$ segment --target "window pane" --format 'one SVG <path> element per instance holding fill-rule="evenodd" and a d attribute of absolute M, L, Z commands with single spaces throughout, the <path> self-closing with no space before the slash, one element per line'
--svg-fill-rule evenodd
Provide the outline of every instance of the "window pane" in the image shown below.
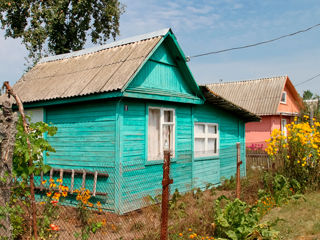
<path fill-rule="evenodd" d="M 281 102 L 286 102 L 286 92 L 283 92 L 281 98 Z"/>
<path fill-rule="evenodd" d="M 148 130 L 148 159 L 151 160 L 159 160 L 161 159 L 160 146 L 160 109 L 149 109 L 149 113 Z"/>
<path fill-rule="evenodd" d="M 164 113 L 164 122 L 173 122 L 173 111 L 171 110 L 165 110 Z"/>
<path fill-rule="evenodd" d="M 199 135 L 205 134 L 205 125 L 203 124 L 195 124 L 195 134 L 196 136 Z"/>
<path fill-rule="evenodd" d="M 209 138 L 208 141 L 208 149 L 207 153 L 210 154 L 216 154 L 217 152 L 217 139 L 215 138 Z"/>
<path fill-rule="evenodd" d="M 173 126 L 171 125 L 163 125 L 163 150 L 169 150 L 173 151 L 174 150 L 173 141 L 174 137 Z"/>
<path fill-rule="evenodd" d="M 217 132 L 217 126 L 215 125 L 208 125 L 208 133 L 211 134 L 216 134 Z"/>
<path fill-rule="evenodd" d="M 33 108 L 35 109 L 31 109 L 25 110 L 25 114 L 29 116 L 30 116 L 31 120 L 31 123 L 35 123 L 38 122 L 43 121 L 43 108 Z"/>
<path fill-rule="evenodd" d="M 205 139 L 203 138 L 195 138 L 195 147 L 194 145 L 195 151 L 195 155 L 198 156 L 204 154 L 205 154 Z"/>

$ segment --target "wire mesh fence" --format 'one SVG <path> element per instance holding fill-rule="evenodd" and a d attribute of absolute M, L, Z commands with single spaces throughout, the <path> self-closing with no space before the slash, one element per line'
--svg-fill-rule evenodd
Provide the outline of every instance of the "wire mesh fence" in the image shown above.
<path fill-rule="evenodd" d="M 55 165 L 48 173 L 35 176 L 37 217 L 38 233 L 39 239 L 121 239 L 125 240 L 138 239 L 160 239 L 161 221 L 161 205 L 163 184 L 167 184 L 163 181 L 163 162 L 136 164 L 123 162 L 117 168 L 109 169 L 100 167 L 80 168 L 72 168 L 65 166 L 58 169 Z M 235 175 L 237 163 L 237 149 L 235 144 L 219 149 L 219 154 L 213 157 L 193 158 L 193 151 L 177 151 L 170 165 L 170 178 L 174 181 L 169 185 L 170 193 L 170 198 L 168 202 L 169 216 L 168 224 L 169 240 L 176 236 L 181 236 L 196 224 L 202 225 L 201 235 L 206 236 L 213 235 L 214 228 L 210 227 L 213 220 L 212 207 L 215 199 L 214 188 L 220 184 L 222 179 L 227 179 Z M 11 195 L 11 202 L 2 202 L 0 209 L 0 236 L 4 238 L 7 233 L 2 223 L 9 217 L 11 225 L 10 231 L 14 239 L 31 239 L 31 202 L 29 196 L 28 183 L 16 180 L 10 189 Z M 245 154 L 242 145 L 241 158 L 243 162 L 241 169 L 241 176 L 245 175 L 246 167 Z"/>

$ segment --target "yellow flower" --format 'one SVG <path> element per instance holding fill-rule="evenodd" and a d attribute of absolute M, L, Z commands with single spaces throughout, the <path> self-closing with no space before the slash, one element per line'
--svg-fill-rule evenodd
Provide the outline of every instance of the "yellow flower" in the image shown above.
<path fill-rule="evenodd" d="M 52 192 L 47 192 L 46 196 L 47 194 L 47 197 L 50 197 L 52 194 Z"/>
<path fill-rule="evenodd" d="M 44 180 L 40 183 L 43 185 L 48 181 Z"/>
<path fill-rule="evenodd" d="M 55 182 L 54 179 L 50 178 L 50 180 L 48 180 L 52 183 Z"/>

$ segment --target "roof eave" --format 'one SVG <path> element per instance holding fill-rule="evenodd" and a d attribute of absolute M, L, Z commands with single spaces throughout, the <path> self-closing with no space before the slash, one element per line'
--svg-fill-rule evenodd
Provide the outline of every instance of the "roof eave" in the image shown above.
<path fill-rule="evenodd" d="M 200 86 L 201 89 L 207 101 L 211 103 L 213 105 L 218 106 L 228 111 L 234 112 L 236 114 L 246 122 L 257 122 L 261 120 L 261 118 L 257 115 L 233 103 L 220 96 L 212 91 L 209 87 L 205 86 Z"/>

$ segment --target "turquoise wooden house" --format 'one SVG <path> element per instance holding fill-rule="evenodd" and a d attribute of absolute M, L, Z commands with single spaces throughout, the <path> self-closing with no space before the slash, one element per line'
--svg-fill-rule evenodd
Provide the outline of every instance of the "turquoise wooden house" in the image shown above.
<path fill-rule="evenodd" d="M 120 213 L 124 213 L 144 206 L 147 195 L 155 196 L 161 193 L 163 150 L 166 146 L 172 151 L 171 177 L 174 181 L 170 190 L 188 191 L 193 188 L 204 188 L 208 183 L 219 184 L 221 177 L 230 177 L 236 173 L 236 142 L 241 142 L 241 158 L 245 161 L 244 127 L 246 122 L 259 120 L 257 116 L 223 99 L 204 86 L 199 88 L 188 67 L 183 53 L 177 42 L 176 38 L 170 28 L 97 47 L 43 59 L 14 85 L 13 89 L 20 97 L 35 121 L 42 120 L 58 127 L 57 135 L 47 138 L 56 151 L 44 160 L 55 169 L 76 170 L 84 170 L 91 172 L 107 173 L 106 177 L 97 177 L 96 191 L 106 195 L 96 196 L 102 203 L 104 209 Z M 85 187 L 92 189 L 95 175 L 88 175 L 85 181 Z M 74 177 L 75 189 L 81 185 L 83 179 L 81 175 Z M 64 175 L 65 184 L 71 184 L 71 179 Z M 242 164 L 242 174 L 245 174 L 245 164 Z"/>

